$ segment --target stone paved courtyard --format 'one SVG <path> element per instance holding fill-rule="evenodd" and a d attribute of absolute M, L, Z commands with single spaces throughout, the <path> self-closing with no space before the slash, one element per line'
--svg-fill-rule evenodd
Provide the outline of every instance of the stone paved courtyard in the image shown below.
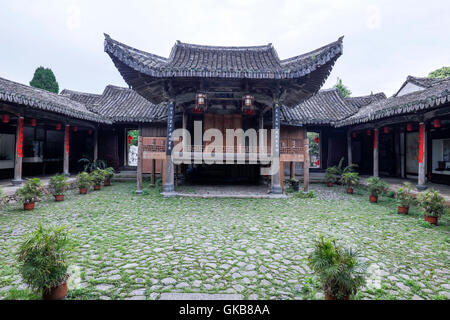
<path fill-rule="evenodd" d="M 49 198 L 42 201 L 33 212 L 24 212 L 20 204 L 7 205 L 0 213 L 0 299 L 29 299 L 36 298 L 22 282 L 15 265 L 15 251 L 24 235 L 35 227 L 38 222 L 69 225 L 76 247 L 72 260 L 70 289 L 68 299 L 159 299 L 162 293 L 189 293 L 240 294 L 246 299 L 322 299 L 323 295 L 306 262 L 315 240 L 321 234 L 337 237 L 342 244 L 358 248 L 372 265 L 374 280 L 379 274 L 380 286 L 368 286 L 352 298 L 361 299 L 450 299 L 450 246 L 448 217 L 443 218 L 441 226 L 431 227 L 424 222 L 416 208 L 409 216 L 397 216 L 394 200 L 382 197 L 380 204 L 369 204 L 365 191 L 353 196 L 346 195 L 340 187 L 329 188 L 313 184 L 317 199 L 224 199 L 164 198 L 151 188 L 142 196 L 134 195 L 135 183 L 117 183 L 113 186 L 82 197 L 72 190 L 64 203 L 56 203 Z"/>

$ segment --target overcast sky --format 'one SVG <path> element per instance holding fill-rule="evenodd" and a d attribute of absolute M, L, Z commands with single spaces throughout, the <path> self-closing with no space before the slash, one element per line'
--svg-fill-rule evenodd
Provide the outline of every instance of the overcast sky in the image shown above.
<path fill-rule="evenodd" d="M 256 45 L 272 43 L 282 59 L 310 51 L 331 42 L 344 35 L 344 54 L 337 62 L 324 88 L 332 87 L 339 76 L 352 91 L 354 96 L 383 91 L 389 96 L 396 92 L 408 75 L 425 76 L 431 71 L 445 65 L 450 66 L 450 6 L 447 0 L 409 1 L 395 1 L 281 0 L 273 1 L 241 0 L 199 1 L 122 1 L 78 1 L 72 0 L 42 1 L 0 0 L 0 77 L 28 84 L 37 66 L 49 67 L 54 71 L 61 90 L 65 88 L 94 93 L 101 93 L 107 84 L 126 85 L 110 59 L 103 50 L 104 32 L 113 38 L 136 48 L 167 57 L 176 40 L 190 43 L 210 45 Z"/>

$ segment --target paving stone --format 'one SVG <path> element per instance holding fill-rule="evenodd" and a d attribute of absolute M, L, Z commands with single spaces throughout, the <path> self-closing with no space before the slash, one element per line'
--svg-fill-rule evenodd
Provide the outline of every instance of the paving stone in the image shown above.
<path fill-rule="evenodd" d="M 172 278 L 165 278 L 160 281 L 165 285 L 172 284 L 176 283 L 176 280 Z"/>
<path fill-rule="evenodd" d="M 215 294 L 193 293 L 161 293 L 160 300 L 242 300 L 244 299 L 243 295 L 237 294 Z"/>

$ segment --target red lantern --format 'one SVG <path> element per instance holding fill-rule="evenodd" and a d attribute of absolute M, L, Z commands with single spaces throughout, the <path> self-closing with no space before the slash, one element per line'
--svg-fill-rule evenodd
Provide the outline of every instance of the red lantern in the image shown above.
<path fill-rule="evenodd" d="M 73 126 L 72 128 L 73 132 L 77 132 L 78 131 L 78 127 L 77 126 Z"/>
<path fill-rule="evenodd" d="M 413 125 L 410 123 L 408 123 L 406 127 L 407 131 L 410 132 L 413 130 Z"/>
<path fill-rule="evenodd" d="M 193 110 L 193 113 L 200 114 L 204 112 L 206 110 L 207 106 L 206 100 L 207 98 L 206 94 L 202 93 L 200 93 L 196 95 L 196 104 Z"/>
<path fill-rule="evenodd" d="M 388 128 L 390 127 L 384 127 L 384 133 L 387 134 L 388 134 L 390 129 Z"/>
<path fill-rule="evenodd" d="M 319 166 L 320 164 L 320 160 L 317 160 L 316 162 L 316 166 Z"/>
<path fill-rule="evenodd" d="M 57 123 L 56 126 L 56 130 L 59 130 L 57 131 L 61 130 L 61 126 L 62 127 L 60 123 Z"/>
<path fill-rule="evenodd" d="M 10 119 L 10 116 L 7 114 L 3 114 L 2 117 L 2 122 L 5 123 L 9 123 Z"/>
<path fill-rule="evenodd" d="M 254 108 L 254 97 L 251 95 L 244 95 L 242 99 L 242 110 L 244 115 L 252 115 L 255 113 Z"/>
<path fill-rule="evenodd" d="M 31 125 L 32 127 L 36 127 L 37 123 L 37 120 L 35 119 L 31 119 Z"/>
<path fill-rule="evenodd" d="M 367 135 L 370 136 L 371 136 L 372 133 L 371 130 L 367 130 Z"/>
<path fill-rule="evenodd" d="M 128 144 L 130 145 L 132 143 L 133 137 L 132 136 L 128 136 Z"/>
<path fill-rule="evenodd" d="M 317 137 L 315 137 L 314 142 L 317 144 L 319 144 L 319 138 Z"/>
<path fill-rule="evenodd" d="M 89 136 L 90 134 L 91 136 L 93 132 L 90 128 L 88 131 Z"/>
<path fill-rule="evenodd" d="M 356 132 L 352 132 L 352 137 L 355 138 L 357 137 L 357 133 Z"/>
<path fill-rule="evenodd" d="M 433 122 L 434 128 L 439 128 L 441 127 L 441 123 L 440 119 L 434 119 Z"/>

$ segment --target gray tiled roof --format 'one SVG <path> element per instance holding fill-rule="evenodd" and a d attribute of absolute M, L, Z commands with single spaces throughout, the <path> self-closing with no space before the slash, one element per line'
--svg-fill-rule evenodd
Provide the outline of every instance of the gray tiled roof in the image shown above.
<path fill-rule="evenodd" d="M 450 78 L 437 80 L 428 88 L 418 91 L 413 92 L 400 96 L 394 96 L 390 98 L 378 101 L 366 106 L 360 108 L 356 114 L 349 117 L 336 123 L 337 127 L 368 122 L 392 116 L 416 112 L 422 110 L 431 109 L 450 102 Z"/>
<path fill-rule="evenodd" d="M 205 77 L 228 78 L 271 79 L 281 79 L 298 78 L 308 74 L 336 58 L 342 54 L 342 38 L 312 52 L 280 61 L 277 53 L 271 44 L 259 46 L 239 47 L 206 46 L 183 43 L 178 40 L 172 49 L 170 56 L 166 58 L 139 50 L 126 45 L 110 38 L 110 36 L 105 34 L 105 50 L 114 61 L 118 61 L 135 70 L 152 77 Z"/>
<path fill-rule="evenodd" d="M 358 107 L 352 105 L 346 102 L 337 88 L 331 88 L 333 89 L 322 90 L 309 99 L 294 107 L 290 108 L 283 106 L 281 110 L 284 122 L 290 124 L 331 124 L 336 121 L 341 120 L 354 114 L 358 111 Z"/>
<path fill-rule="evenodd" d="M 385 94 L 381 92 L 381 93 L 372 94 L 364 96 L 354 97 L 349 97 L 343 99 L 349 104 L 358 108 L 365 106 L 377 101 L 382 100 L 387 98 Z"/>
<path fill-rule="evenodd" d="M 91 110 L 91 106 L 97 102 L 101 97 L 101 95 L 100 94 L 96 94 L 80 92 L 66 89 L 64 89 L 60 94 L 68 97 L 72 100 L 77 101 L 86 105 L 89 110 Z"/>
<path fill-rule="evenodd" d="M 68 97 L 60 95 L 44 90 L 25 85 L 2 78 L 0 78 L 0 100 L 9 103 L 13 103 L 44 111 L 52 112 L 64 115 L 73 118 L 97 122 L 104 123 L 111 123 L 110 120 L 88 110 L 86 106 L 79 102 L 71 100 Z"/>
<path fill-rule="evenodd" d="M 393 96 L 397 96 L 402 89 L 409 83 L 411 83 L 417 86 L 424 88 L 429 88 L 443 81 L 445 81 L 445 78 L 433 78 L 417 77 L 411 76 L 409 75 L 398 91 Z"/>

